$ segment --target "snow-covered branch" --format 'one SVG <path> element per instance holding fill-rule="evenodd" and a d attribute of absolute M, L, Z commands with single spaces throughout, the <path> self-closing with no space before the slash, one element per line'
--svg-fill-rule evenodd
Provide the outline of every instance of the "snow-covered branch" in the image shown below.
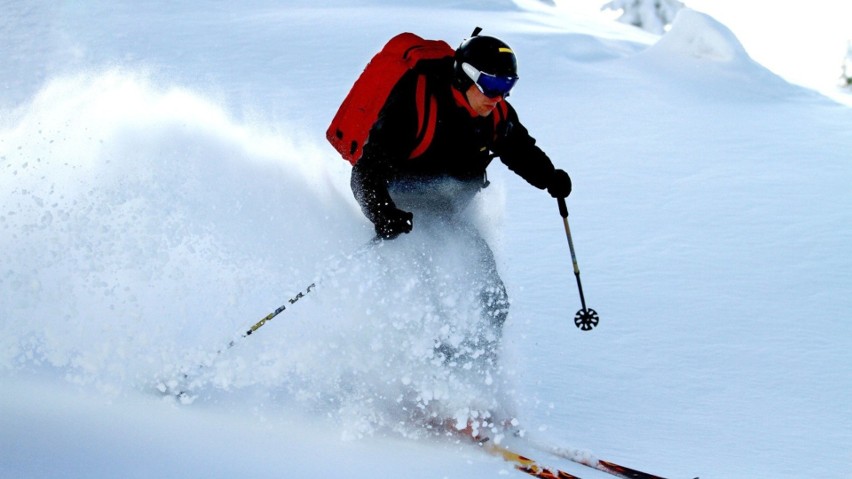
<path fill-rule="evenodd" d="M 636 26 L 650 32 L 660 34 L 664 33 L 666 26 L 672 23 L 678 11 L 684 7 L 683 3 L 677 0 L 612 0 L 602 6 L 602 10 L 610 10 L 623 11 L 618 20 L 624 23 Z"/>

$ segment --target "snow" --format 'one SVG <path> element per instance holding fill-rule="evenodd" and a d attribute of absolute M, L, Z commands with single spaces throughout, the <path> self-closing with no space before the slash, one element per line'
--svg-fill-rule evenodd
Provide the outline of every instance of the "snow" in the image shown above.
<path fill-rule="evenodd" d="M 753 58 L 790 82 L 812 88 L 842 103 L 852 106 L 852 95 L 847 91 L 838 88 L 846 46 L 852 39 L 852 30 L 847 19 L 852 15 L 852 4 L 841 0 L 815 0 L 805 5 L 788 2 L 742 2 L 734 0 L 691 0 L 687 6 L 711 15 L 737 33 L 739 39 Z"/>
<path fill-rule="evenodd" d="M 666 35 L 658 37 L 622 25 L 536 4 L 443 1 L 421 6 L 374 0 L 326 3 L 254 1 L 240 4 L 151 2 L 17 3 L 5 6 L 0 86 L 0 477 L 298 477 L 346 474 L 352 477 L 523 477 L 504 462 L 458 444 L 425 439 L 399 426 L 413 407 L 424 404 L 461 419 L 493 410 L 515 415 L 530 436 L 669 477 L 841 477 L 852 461 L 849 405 L 852 400 L 852 261 L 851 110 L 817 92 L 787 82 L 753 59 L 728 27 L 703 13 L 684 9 Z M 470 245 L 425 222 L 410 235 L 376 249 L 361 249 L 372 233 L 348 190 L 348 167 L 323 140 L 326 124 L 366 60 L 389 38 L 404 29 L 457 44 L 477 25 L 507 41 L 517 51 L 522 78 L 511 99 L 525 124 L 557 165 L 571 172 L 575 187 L 567 205 L 587 303 L 602 316 L 599 328 L 583 333 L 571 324 L 580 305 L 562 224 L 554 201 L 496 163 L 488 170 L 491 183 L 471 213 L 493 248 L 512 302 L 503 342 L 504 369 L 490 376 L 474 368 L 449 370 L 420 362 L 434 334 L 459 341 L 440 319 L 448 311 L 467 325 Z M 158 398 L 155 383 L 202 364 L 192 404 Z M 288 309 L 231 349 L 215 351 L 282 304 Z M 591 479 L 607 476 L 539 453 L 544 461 Z M 287 302 L 316 282 L 297 304 Z"/>

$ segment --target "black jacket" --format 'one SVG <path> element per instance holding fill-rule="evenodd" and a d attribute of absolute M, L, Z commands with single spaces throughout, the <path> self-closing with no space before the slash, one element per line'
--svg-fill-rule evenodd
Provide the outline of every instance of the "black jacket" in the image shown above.
<path fill-rule="evenodd" d="M 353 167 L 351 182 L 353 192 L 366 216 L 375 223 L 385 209 L 397 208 L 388 189 L 395 183 L 425 181 L 447 178 L 483 184 L 487 167 L 496 155 L 513 171 L 534 186 L 543 190 L 548 186 L 554 171 L 553 164 L 520 122 L 514 109 L 506 102 L 505 119 L 501 114 L 495 122 L 496 109 L 486 118 L 471 113 L 461 92 L 454 89 L 452 59 L 419 63 L 417 69 L 409 71 L 393 89 L 375 124 L 363 149 L 363 155 Z M 437 105 L 437 122 L 434 135 L 427 149 L 417 158 L 408 158 L 418 145 L 418 122 L 422 122 L 416 106 L 416 87 L 418 75 L 426 75 L 428 92 L 434 95 Z"/>

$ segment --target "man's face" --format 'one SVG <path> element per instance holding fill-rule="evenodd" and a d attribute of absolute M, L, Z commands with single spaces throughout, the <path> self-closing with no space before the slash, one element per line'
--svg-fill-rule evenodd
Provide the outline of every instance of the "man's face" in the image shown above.
<path fill-rule="evenodd" d="M 466 92 L 467 99 L 470 105 L 480 116 L 484 117 L 489 116 L 499 102 L 503 100 L 502 95 L 495 98 L 491 98 L 483 94 L 475 85 L 471 85 Z"/>

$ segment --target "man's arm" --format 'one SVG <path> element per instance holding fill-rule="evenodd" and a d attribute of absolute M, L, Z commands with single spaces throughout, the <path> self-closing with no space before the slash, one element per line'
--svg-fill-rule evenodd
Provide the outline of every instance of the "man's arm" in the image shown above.
<path fill-rule="evenodd" d="M 397 209 L 388 191 L 388 181 L 390 177 L 389 159 L 374 155 L 365 155 L 353 166 L 350 183 L 354 196 L 366 217 L 375 224 L 380 218 L 386 209 Z"/>
<path fill-rule="evenodd" d="M 539 189 L 547 189 L 550 194 L 555 197 L 566 197 L 571 191 L 571 180 L 567 173 L 560 169 L 556 169 L 550 159 L 544 151 L 536 145 L 536 140 L 530 136 L 528 131 L 520 122 L 514 108 L 507 104 L 508 108 L 507 119 L 498 127 L 502 129 L 497 142 L 495 148 L 503 163 L 511 170 Z"/>
<path fill-rule="evenodd" d="M 396 162 L 406 159 L 414 147 L 416 132 L 416 108 L 414 94 L 417 75 L 410 71 L 393 89 L 375 124 L 372 128 L 368 139 L 364 146 L 362 156 L 353 167 L 350 184 L 354 195 L 366 217 L 375 225 L 377 233 L 387 239 L 411 230 L 411 214 L 399 210 L 394 203 L 388 191 L 388 183 L 393 179 Z"/>

